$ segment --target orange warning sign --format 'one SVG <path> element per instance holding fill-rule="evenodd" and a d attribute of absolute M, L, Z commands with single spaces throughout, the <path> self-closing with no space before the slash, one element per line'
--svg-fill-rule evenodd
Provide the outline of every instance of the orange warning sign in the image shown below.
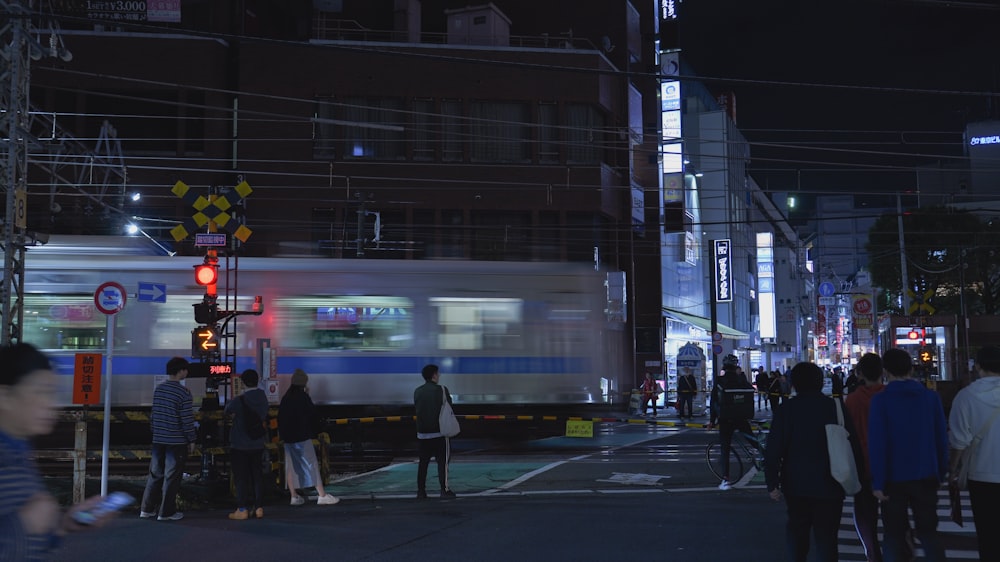
<path fill-rule="evenodd" d="M 100 404 L 102 354 L 96 353 L 76 353 L 75 358 L 73 392 L 73 404 Z"/>

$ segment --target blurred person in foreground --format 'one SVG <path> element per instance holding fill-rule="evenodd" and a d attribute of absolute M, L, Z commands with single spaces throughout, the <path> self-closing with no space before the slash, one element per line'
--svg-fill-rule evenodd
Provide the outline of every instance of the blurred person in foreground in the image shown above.
<path fill-rule="evenodd" d="M 771 498 L 777 502 L 784 497 L 787 511 L 786 536 L 789 559 L 796 562 L 806 562 L 809 553 L 811 536 L 815 544 L 815 559 L 827 562 L 838 562 L 838 534 L 845 495 L 843 488 L 831 475 L 825 425 L 839 423 L 836 408 L 842 407 L 838 401 L 823 394 L 824 373 L 820 367 L 810 362 L 800 362 L 791 369 L 791 383 L 796 395 L 775 410 L 765 452 L 765 466 L 766 486 Z M 856 455 L 861 455 L 856 433 L 849 417 L 845 415 L 843 420 Z"/>
<path fill-rule="evenodd" d="M 1000 353 L 1000 346 L 985 346 L 977 353 L 975 367 L 979 376 L 975 381 L 958 392 L 953 402 L 949 417 L 949 438 L 951 450 L 950 485 L 956 486 L 960 456 L 965 449 L 972 447 L 967 483 L 976 531 L 980 560 L 1000 560 L 1000 534 L 990 527 L 1000 520 L 1000 418 Z"/>
<path fill-rule="evenodd" d="M 937 513 L 938 491 L 948 469 L 948 438 L 941 398 L 912 377 L 913 360 L 909 353 L 899 348 L 890 348 L 882 354 L 883 367 L 888 381 L 885 389 L 873 396 L 869 413 L 868 448 L 873 494 L 881 503 L 884 524 L 883 557 L 888 562 L 906 561 L 910 549 L 906 540 L 911 510 L 913 516 L 914 532 L 921 544 L 926 560 L 936 562 L 945 560 L 944 548 L 937 531 L 938 517 Z"/>
<path fill-rule="evenodd" d="M 51 432 L 58 418 L 54 398 L 57 393 L 57 379 L 46 356 L 29 344 L 19 343 L 0 348 L 0 561 L 32 561 L 49 559 L 67 532 L 102 526 L 114 513 L 104 514 L 92 525 L 80 525 L 71 518 L 73 513 L 91 508 L 102 500 L 102 496 L 94 496 L 64 512 L 55 498 L 45 487 L 33 458 L 31 439 Z"/>

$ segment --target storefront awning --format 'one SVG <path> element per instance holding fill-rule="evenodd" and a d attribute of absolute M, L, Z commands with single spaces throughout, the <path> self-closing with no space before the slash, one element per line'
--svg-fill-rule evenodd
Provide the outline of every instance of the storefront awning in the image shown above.
<path fill-rule="evenodd" d="M 677 320 L 688 323 L 711 333 L 711 320 L 706 318 L 674 310 L 665 306 L 662 310 L 664 314 Z M 749 334 L 744 333 L 717 322 L 717 330 L 722 334 L 723 338 L 738 340 L 749 338 Z"/>

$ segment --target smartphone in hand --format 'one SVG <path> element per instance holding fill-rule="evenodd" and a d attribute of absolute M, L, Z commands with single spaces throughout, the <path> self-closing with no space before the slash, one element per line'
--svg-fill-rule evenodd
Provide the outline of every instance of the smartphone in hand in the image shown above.
<path fill-rule="evenodd" d="M 134 503 L 136 499 L 127 493 L 118 491 L 112 493 L 106 497 L 98 504 L 88 510 L 81 510 L 73 513 L 72 517 L 75 522 L 84 525 L 92 525 L 100 519 L 110 513 L 118 511 Z"/>

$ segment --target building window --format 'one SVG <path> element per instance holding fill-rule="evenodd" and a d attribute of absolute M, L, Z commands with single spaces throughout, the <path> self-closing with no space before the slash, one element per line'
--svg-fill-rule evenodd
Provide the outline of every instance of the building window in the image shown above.
<path fill-rule="evenodd" d="M 404 158 L 404 141 L 403 132 L 405 121 L 403 117 L 401 100 L 393 98 L 381 98 L 347 97 L 339 106 L 342 121 L 349 123 L 355 123 L 359 125 L 343 125 L 344 140 L 342 159 L 347 160 L 380 160 Z"/>
<path fill-rule="evenodd" d="M 427 99 L 418 99 L 413 101 L 410 132 L 410 136 L 412 144 L 412 160 L 417 161 L 433 161 L 435 157 L 435 146 L 434 142 L 436 121 L 434 115 L 434 101 Z"/>
<path fill-rule="evenodd" d="M 555 102 L 541 102 L 538 108 L 538 163 L 559 163 L 559 148 L 558 107 Z"/>
<path fill-rule="evenodd" d="M 566 108 L 567 122 L 567 161 L 581 163 L 594 164 L 603 162 L 603 156 L 605 121 L 603 114 L 596 108 L 588 105 L 578 104 L 568 104 Z"/>
<path fill-rule="evenodd" d="M 472 102 L 471 107 L 471 119 L 470 126 L 472 134 L 471 157 L 473 161 L 486 162 L 527 162 L 530 158 L 530 146 L 529 107 L 527 103 L 511 102 Z"/>
<path fill-rule="evenodd" d="M 463 161 L 463 145 L 464 141 L 462 123 L 462 102 L 457 100 L 443 100 L 441 105 L 442 160 L 448 162 L 458 162 Z"/>

